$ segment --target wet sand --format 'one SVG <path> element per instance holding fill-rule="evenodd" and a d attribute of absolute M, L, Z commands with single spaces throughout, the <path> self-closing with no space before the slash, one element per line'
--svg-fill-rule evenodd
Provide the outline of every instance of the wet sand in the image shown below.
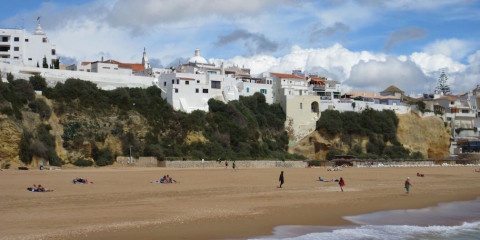
<path fill-rule="evenodd" d="M 324 168 L 290 169 L 240 169 L 234 173 L 231 169 L 176 169 L 154 168 L 108 168 L 68 169 L 48 171 L 31 170 L 27 171 L 9 170 L 0 172 L 0 239 L 179 239 L 220 239 L 245 238 L 253 236 L 270 235 L 274 227 L 280 225 L 320 225 L 329 226 L 351 224 L 341 217 L 378 211 L 396 209 L 422 208 L 444 202 L 474 199 L 480 195 L 480 173 L 474 172 L 474 167 L 373 168 L 349 168 L 336 172 L 328 171 Z M 341 193 L 337 182 L 318 182 L 319 175 L 327 179 L 344 177 L 346 183 L 345 192 Z M 48 193 L 32 193 L 25 189 L 34 184 L 41 184 L 55 191 Z M 150 182 L 169 173 L 179 184 L 155 184 Z M 405 194 L 403 184 L 406 176 L 410 176 L 413 186 L 409 195 Z M 72 184 L 71 180 L 76 177 L 86 178 L 95 183 L 86 185 Z M 281 170 L 285 170 L 285 183 L 283 188 L 278 188 L 278 178 Z M 426 175 L 422 178 L 416 176 L 417 171 Z"/>

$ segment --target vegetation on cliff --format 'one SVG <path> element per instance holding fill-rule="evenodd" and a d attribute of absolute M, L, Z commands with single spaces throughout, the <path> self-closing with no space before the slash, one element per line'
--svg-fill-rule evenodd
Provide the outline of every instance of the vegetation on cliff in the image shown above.
<path fill-rule="evenodd" d="M 20 159 L 26 164 L 30 163 L 34 156 L 47 158 L 54 165 L 62 164 L 62 160 L 55 154 L 55 146 L 48 122 L 53 113 L 63 127 L 62 145 L 70 154 L 63 162 L 71 162 L 83 166 L 88 165 L 88 159 L 93 159 L 98 166 L 102 166 L 112 164 L 116 155 L 154 156 L 160 159 L 171 158 L 182 159 L 302 159 L 302 156 L 287 153 L 288 136 L 284 129 L 285 115 L 278 104 L 268 105 L 262 93 L 249 97 L 242 97 L 237 101 L 226 103 L 212 99 L 208 101 L 210 112 L 195 111 L 190 114 L 173 110 L 171 106 L 161 97 L 161 90 L 153 86 L 146 89 L 134 88 L 120 88 L 109 91 L 101 90 L 93 83 L 76 79 L 68 79 L 52 88 L 46 88 L 45 78 L 34 76 L 28 80 L 14 80 L 0 84 L 0 112 L 10 116 L 22 123 L 22 110 L 37 113 L 42 122 L 34 129 L 24 129 L 19 152 Z M 35 98 L 35 90 L 43 90 L 43 95 L 52 101 L 53 109 L 48 106 L 43 99 Z M 115 142 L 119 142 L 119 149 L 113 148 Z"/>
<path fill-rule="evenodd" d="M 345 112 L 341 113 L 335 110 L 327 110 L 323 112 L 321 117 L 317 122 L 317 130 L 324 135 L 330 138 L 340 137 L 342 143 L 348 145 L 348 151 L 346 152 L 339 148 L 333 148 L 329 150 L 326 156 L 327 159 L 332 159 L 336 156 L 345 154 L 354 155 L 358 158 L 369 159 L 419 159 L 423 158 L 423 154 L 417 151 L 412 153 L 399 142 L 397 136 L 397 129 L 399 121 L 395 113 L 390 110 L 376 111 L 372 109 L 366 109 L 360 113 L 354 112 Z M 353 140 L 357 138 L 369 138 L 365 145 L 361 143 Z"/>

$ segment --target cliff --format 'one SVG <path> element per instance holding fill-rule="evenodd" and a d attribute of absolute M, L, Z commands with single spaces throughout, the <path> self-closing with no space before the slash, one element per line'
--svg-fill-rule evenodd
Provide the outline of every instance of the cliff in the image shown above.
<path fill-rule="evenodd" d="M 399 122 L 397 129 L 397 137 L 399 141 L 404 147 L 412 152 L 421 152 L 425 158 L 433 158 L 435 159 L 449 157 L 449 152 L 450 138 L 449 129 L 445 127 L 443 121 L 437 117 L 431 117 L 421 118 L 413 113 L 407 114 L 397 115 Z M 326 155 L 330 149 L 336 148 L 348 152 L 349 146 L 339 137 L 330 138 L 324 134 L 314 131 L 295 145 L 289 149 L 289 152 L 303 155 L 308 159 L 326 159 Z M 359 136 L 354 136 L 352 140 L 353 145 L 358 144 L 364 149 L 368 138 Z"/>

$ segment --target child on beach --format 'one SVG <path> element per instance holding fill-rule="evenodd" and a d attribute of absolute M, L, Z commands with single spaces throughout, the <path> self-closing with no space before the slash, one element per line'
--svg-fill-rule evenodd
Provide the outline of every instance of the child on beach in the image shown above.
<path fill-rule="evenodd" d="M 341 189 L 342 193 L 343 191 L 343 187 L 345 184 L 345 183 L 342 177 L 341 177 L 339 181 L 339 185 Z"/>
<path fill-rule="evenodd" d="M 409 194 L 410 185 L 411 186 L 413 185 L 410 183 L 410 179 L 408 176 L 405 182 L 405 185 L 406 193 Z"/>

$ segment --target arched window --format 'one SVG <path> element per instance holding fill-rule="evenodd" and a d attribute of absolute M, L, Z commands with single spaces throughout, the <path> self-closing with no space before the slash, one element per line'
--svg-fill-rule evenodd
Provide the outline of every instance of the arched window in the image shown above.
<path fill-rule="evenodd" d="M 312 101 L 311 108 L 312 113 L 314 113 L 318 114 L 319 112 L 319 106 L 318 102 L 314 101 L 313 103 Z"/>

